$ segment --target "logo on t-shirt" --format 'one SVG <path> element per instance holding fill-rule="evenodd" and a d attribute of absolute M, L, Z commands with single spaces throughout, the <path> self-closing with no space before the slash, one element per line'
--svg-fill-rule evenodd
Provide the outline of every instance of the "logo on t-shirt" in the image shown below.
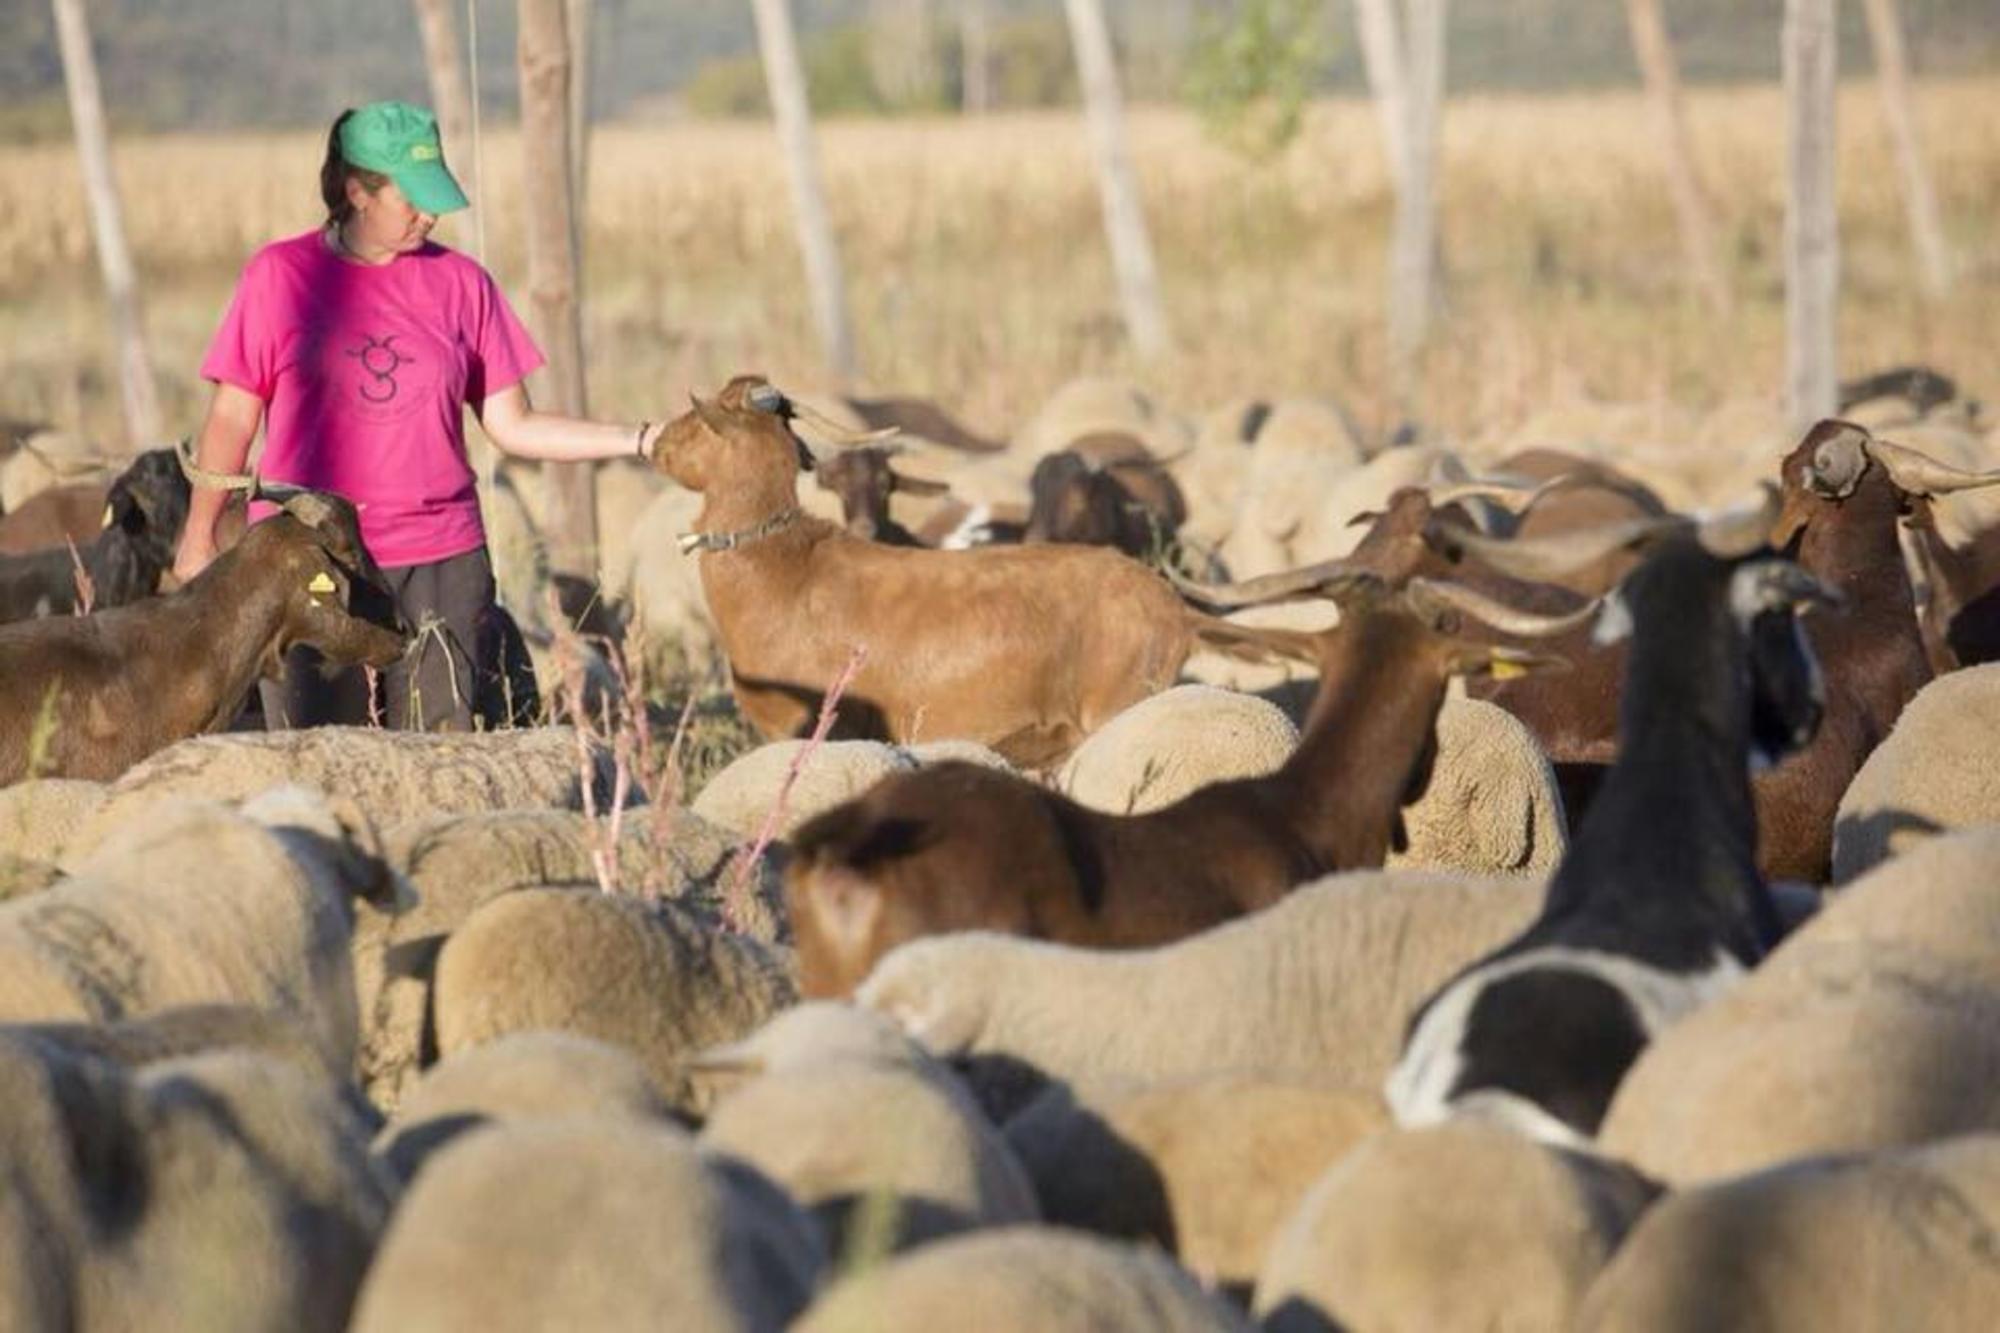
<path fill-rule="evenodd" d="M 401 388 L 396 376 L 404 366 L 415 364 L 415 360 L 396 347 L 397 333 L 381 337 L 363 334 L 361 343 L 346 349 L 348 356 L 357 358 L 364 374 L 356 383 L 356 391 L 365 402 L 378 406 L 387 405 L 395 399 Z"/>

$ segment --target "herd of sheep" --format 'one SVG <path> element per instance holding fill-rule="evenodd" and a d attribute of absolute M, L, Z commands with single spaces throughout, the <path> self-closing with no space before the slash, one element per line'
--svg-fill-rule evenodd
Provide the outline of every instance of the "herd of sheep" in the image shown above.
<path fill-rule="evenodd" d="M 107 470 L 52 432 L 0 446 L 0 1329 L 1013 1331 L 1986 1330 L 2000 1320 L 2000 484 L 2000 439 L 1942 377 L 1919 368 L 1856 382 L 1840 418 L 1677 455 L 1561 438 L 1374 442 L 1327 402 L 1244 399 L 1193 421 L 1122 383 L 1072 383 L 1001 442 L 918 400 L 807 398 L 742 375 L 668 425 L 650 460 L 599 468 L 600 570 L 584 585 L 546 568 L 538 479 L 503 471 L 482 498 L 518 672 L 476 733 L 245 729 L 244 698 L 275 650 L 309 641 L 338 662 L 388 663 L 409 634 L 367 594 L 381 579 L 339 497 L 270 487 L 281 507 L 186 587 L 157 591 L 188 497 L 173 450 Z M 762 743 L 690 791 L 640 792 L 614 728 L 640 725 L 617 672 L 718 661 Z"/>

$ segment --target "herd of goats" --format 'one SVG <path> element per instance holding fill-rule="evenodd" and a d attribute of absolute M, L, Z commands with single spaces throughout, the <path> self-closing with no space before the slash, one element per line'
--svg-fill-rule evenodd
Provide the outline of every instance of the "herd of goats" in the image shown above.
<path fill-rule="evenodd" d="M 983 743 L 1008 765 L 949 760 L 894 773 L 793 830 L 784 888 L 801 992 L 809 998 L 852 997 L 890 951 L 926 935 L 985 930 L 1102 950 L 1163 946 L 1258 911 L 1328 873 L 1382 865 L 1436 749 L 1436 722 L 1453 684 L 1517 717 L 1553 764 L 1573 836 L 1528 929 L 1444 983 L 1412 1016 L 1385 1093 L 1398 1124 L 1426 1125 L 1472 1111 L 1554 1146 L 1589 1145 L 1623 1076 L 1655 1036 L 1757 965 L 1800 915 L 1777 886 L 1829 881 L 1835 810 L 1851 780 L 1918 690 L 1940 673 L 2000 659 L 2000 529 L 1955 546 L 1939 534 L 1933 502 L 2000 477 L 1957 469 L 1843 418 L 1819 421 L 1743 504 L 1698 515 L 1674 512 L 1641 482 L 1583 459 L 1536 477 L 1397 490 L 1347 556 L 1232 582 L 1213 560 L 1171 556 L 1175 511 L 1146 460 L 1073 451 L 1046 461 L 1012 539 L 943 550 L 888 516 L 888 495 L 933 485 L 895 473 L 879 449 L 820 450 L 801 436 L 811 411 L 760 376 L 740 376 L 672 421 L 653 450 L 653 471 L 702 499 L 686 538 L 742 714 L 771 739 L 810 734 L 828 692 L 838 692 L 838 734 L 900 743 L 951 738 Z M 189 498 L 179 451 L 144 453 L 108 487 L 57 486 L 0 520 L 0 786 L 36 776 L 110 779 L 174 741 L 230 726 L 256 681 L 301 643 L 342 664 L 388 665 L 408 648 L 347 500 L 263 481 L 254 493 L 279 505 L 188 585 L 160 594 Z M 1296 749 L 1275 772 L 1207 784 L 1164 808 L 1123 816 L 1087 808 L 1040 779 L 1110 718 L 1179 680 L 1190 655 L 1203 650 L 1254 661 L 1297 661 L 1318 674 Z M 1242 609 L 1303 600 L 1338 608 L 1330 629 L 1280 629 L 1231 617 Z M 848 505 L 846 527 L 806 513 L 799 487 L 812 471 Z M 1902 384 L 1919 408 L 1926 378 Z"/>

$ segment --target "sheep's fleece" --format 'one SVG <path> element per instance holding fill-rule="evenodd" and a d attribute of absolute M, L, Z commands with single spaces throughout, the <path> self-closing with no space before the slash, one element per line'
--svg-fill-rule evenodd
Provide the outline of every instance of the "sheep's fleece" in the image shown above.
<path fill-rule="evenodd" d="M 427 1162 L 396 1211 L 358 1299 L 352 1333 L 453 1333 L 540 1333 L 544 1330 L 712 1330 L 716 1333 L 778 1333 L 809 1300 L 825 1260 L 810 1221 L 776 1188 L 745 1164 L 707 1156 L 673 1126 L 606 1117 L 503 1124 L 466 1133 Z"/>

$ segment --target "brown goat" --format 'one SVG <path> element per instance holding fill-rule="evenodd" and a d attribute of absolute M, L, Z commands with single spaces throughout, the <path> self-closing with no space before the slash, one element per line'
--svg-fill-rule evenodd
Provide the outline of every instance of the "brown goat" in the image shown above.
<path fill-rule="evenodd" d="M 284 512 L 251 528 L 237 544 L 176 593 L 89 615 L 0 626 L 0 785 L 32 775 L 107 779 L 178 739 L 224 728 L 259 675 L 273 675 L 291 644 L 310 644 L 336 664 L 388 665 L 403 654 L 405 639 L 380 571 L 362 544 L 354 509 L 346 501 L 323 493 L 294 491 L 284 497 Z"/>
<path fill-rule="evenodd" d="M 1102 463 L 1081 448 L 1073 447 L 1042 456 L 1030 478 L 1030 510 L 1023 541 L 1030 543 L 1051 542 L 1109 546 L 1141 559 L 1164 551 L 1172 544 L 1188 513 L 1184 496 L 1168 471 L 1149 456 Z"/>
<path fill-rule="evenodd" d="M 897 451 L 893 446 L 867 445 L 839 451 L 817 461 L 814 469 L 819 486 L 840 498 L 846 531 L 861 539 L 899 546 L 916 546 L 925 544 L 890 514 L 891 494 L 935 497 L 949 493 L 945 483 L 912 477 L 897 471 L 889 461 Z"/>
<path fill-rule="evenodd" d="M 1313 635 L 1244 630 L 1317 657 L 1322 680 L 1297 750 L 1273 775 L 1213 783 L 1158 811 L 1128 816 L 1094 811 L 1016 774 L 970 763 L 948 763 L 887 777 L 858 798 L 810 820 L 797 831 L 785 889 L 807 996 L 848 995 L 887 950 L 922 935 L 969 929 L 996 930 L 1090 947 L 1133 948 L 1167 943 L 1270 904 L 1301 882 L 1332 871 L 1380 865 L 1390 845 L 1398 810 L 1421 782 L 1449 677 L 1524 667 L 1546 660 L 1448 633 L 1459 610 L 1420 593 L 1396 594 L 1372 576 L 1344 573 L 1325 585 L 1342 607 L 1341 625 Z"/>
<path fill-rule="evenodd" d="M 671 422 L 655 446 L 655 467 L 705 500 L 685 547 L 700 554 L 702 587 L 729 662 L 734 693 L 745 714 L 768 737 L 794 736 L 811 726 L 822 698 L 859 646 L 867 654 L 841 705 L 840 734 L 892 739 L 965 738 L 988 744 L 1019 766 L 1055 764 L 1086 735 L 1125 707 L 1171 683 L 1198 638 L 1220 625 L 1189 610 L 1158 575 L 1112 551 L 1069 547 L 992 547 L 957 552 L 891 547 L 864 541 L 798 511 L 797 477 L 812 455 L 788 427 L 789 400 L 759 376 L 738 376 L 712 401 L 695 398 L 693 409 Z"/>
<path fill-rule="evenodd" d="M 1872 749 L 1887 734 L 1904 705 L 1932 676 L 1897 535 L 1898 516 L 1920 495 L 2000 481 L 2000 477 L 1957 473 L 1916 452 L 1879 440 L 1854 423 L 1831 419 L 1816 424 L 1780 464 L 1782 504 L 1770 532 L 1771 543 L 1841 597 L 1847 614 L 1812 618 L 1806 630 L 1825 677 L 1826 714 L 1813 741 L 1783 764 L 1757 775 L 1753 783 L 1759 833 L 1758 867 L 1765 878 L 1823 883 L 1830 870 L 1832 819 L 1841 795 Z M 1577 780 L 1581 771 L 1616 755 L 1617 685 L 1623 678 L 1626 648 L 1618 643 L 1582 656 L 1568 687 L 1538 692 L 1508 684 L 1486 695 L 1515 713 L 1540 741 L 1560 774 L 1570 767 L 1563 794 L 1585 793 L 1571 817 L 1580 818 L 1593 784 Z M 1504 546 L 1462 536 L 1454 540 L 1483 559 L 1504 560 Z"/>
<path fill-rule="evenodd" d="M 1496 471 L 1536 482 L 1561 482 L 1538 495 L 1513 526 L 1511 536 L 1530 540 L 1565 533 L 1600 529 L 1632 520 L 1665 516 L 1668 508 L 1653 490 L 1598 461 L 1552 449 L 1530 449 L 1501 460 Z M 1607 592 L 1635 567 L 1641 557 L 1638 550 L 1618 549 L 1583 567 L 1553 578 L 1549 581 L 1589 597 Z"/>

